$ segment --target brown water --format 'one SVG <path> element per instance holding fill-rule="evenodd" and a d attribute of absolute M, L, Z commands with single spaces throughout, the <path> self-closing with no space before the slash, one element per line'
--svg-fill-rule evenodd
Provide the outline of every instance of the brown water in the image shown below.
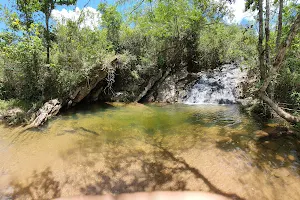
<path fill-rule="evenodd" d="M 224 106 L 150 105 L 132 104 L 124 106 L 114 104 L 114 106 L 91 105 L 75 109 L 56 118 L 40 129 L 20 133 L 20 129 L 0 126 L 0 199 L 50 199 L 61 196 L 90 195 L 111 193 L 115 194 L 140 191 L 177 191 L 181 190 L 208 191 L 237 199 L 264 199 L 281 200 L 300 199 L 299 158 L 299 151 L 300 141 L 292 136 L 264 141 L 258 141 L 254 139 L 254 132 L 262 127 L 247 116 L 241 114 L 237 106 Z"/>

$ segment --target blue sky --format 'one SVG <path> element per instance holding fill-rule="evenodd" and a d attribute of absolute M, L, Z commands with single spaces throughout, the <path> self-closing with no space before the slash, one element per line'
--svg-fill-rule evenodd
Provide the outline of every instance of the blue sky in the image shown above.
<path fill-rule="evenodd" d="M 249 20 L 253 20 L 253 14 L 244 12 L 244 0 L 236 0 L 236 3 L 230 6 L 233 11 L 234 17 L 235 15 L 233 22 L 238 23 L 244 25 L 245 23 L 246 25 Z M 86 5 L 86 7 L 98 8 L 97 7 L 100 2 L 107 2 L 108 4 L 112 4 L 116 2 L 116 0 L 78 0 L 75 6 L 57 6 L 56 9 L 61 11 L 63 9 L 69 10 L 73 10 L 77 7 L 81 9 Z M 5 5 L 11 6 L 12 4 L 15 0 L 0 0 L 0 4 Z M 4 24 L 0 22 L 0 30 L 6 27 Z M 125 7 L 124 6 L 119 8 L 120 12 L 124 11 Z M 133 4 L 129 3 L 129 6 Z M 134 1 L 130 1 L 128 2 L 132 2 Z"/>
<path fill-rule="evenodd" d="M 76 5 L 72 6 L 57 6 L 56 8 L 57 10 L 61 10 L 65 8 L 65 9 L 69 10 L 73 10 L 77 7 L 79 7 L 81 10 L 87 3 L 87 7 L 92 7 L 96 9 L 99 3 L 102 2 L 107 2 L 108 4 L 112 4 L 116 2 L 115 0 L 77 0 L 77 1 Z M 6 6 L 11 7 L 12 3 L 16 0 L 0 0 L 0 4 L 3 6 Z M 0 23 L 0 30 L 4 28 L 5 28 L 5 24 L 1 22 Z"/>

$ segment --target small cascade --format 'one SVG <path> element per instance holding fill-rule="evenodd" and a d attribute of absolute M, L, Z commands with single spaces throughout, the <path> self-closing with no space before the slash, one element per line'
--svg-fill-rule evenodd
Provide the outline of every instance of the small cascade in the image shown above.
<path fill-rule="evenodd" d="M 192 88 L 184 102 L 187 104 L 231 104 L 236 103 L 238 95 L 237 86 L 243 81 L 245 76 L 246 76 L 246 72 L 242 70 L 239 66 L 232 64 L 226 64 L 219 68 L 209 71 L 201 72 L 201 78 Z"/>

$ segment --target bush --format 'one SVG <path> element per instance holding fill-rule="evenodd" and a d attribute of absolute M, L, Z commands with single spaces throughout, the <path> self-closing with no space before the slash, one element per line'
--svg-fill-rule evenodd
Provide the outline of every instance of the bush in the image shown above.
<path fill-rule="evenodd" d="M 227 63 L 241 61 L 245 61 L 252 66 L 256 63 L 254 58 L 256 58 L 256 38 L 254 33 L 250 30 L 235 25 L 217 24 L 215 24 L 206 29 L 205 29 L 200 32 L 198 49 L 200 56 L 199 61 L 202 66 L 206 68 L 214 68 L 222 64 Z"/>

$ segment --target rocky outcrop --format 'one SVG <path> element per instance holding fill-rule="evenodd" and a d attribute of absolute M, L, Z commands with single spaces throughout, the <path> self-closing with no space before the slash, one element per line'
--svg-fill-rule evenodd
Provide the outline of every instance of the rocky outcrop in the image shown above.
<path fill-rule="evenodd" d="M 196 83 L 199 78 L 199 74 L 195 73 L 189 73 L 186 69 L 186 68 L 181 69 L 183 70 L 178 71 L 175 73 L 170 73 L 162 82 L 157 85 L 157 87 L 151 96 L 148 97 L 148 100 L 157 101 L 155 102 L 172 103 L 176 102 L 180 103 L 183 102 L 192 86 Z"/>
<path fill-rule="evenodd" d="M 57 99 L 54 99 L 47 102 L 38 110 L 33 118 L 34 119 L 29 126 L 30 127 L 37 127 L 43 124 L 49 119 L 53 116 L 55 116 L 60 110 L 62 106 L 61 102 Z"/>
<path fill-rule="evenodd" d="M 123 68 L 118 68 L 115 72 L 115 77 L 114 82 L 111 88 L 107 87 L 107 85 L 103 88 L 105 88 L 99 95 L 97 99 L 101 101 L 125 102 L 135 102 L 139 101 L 152 90 L 157 81 L 160 80 L 164 73 L 163 71 L 154 67 L 144 68 L 140 66 L 130 66 Z M 93 90 L 91 96 L 94 96 L 94 98 L 90 98 L 90 100 L 95 99 L 96 94 L 97 90 Z"/>
<path fill-rule="evenodd" d="M 73 106 L 80 102 L 89 95 L 90 95 L 91 91 L 102 81 L 105 80 L 107 73 L 98 66 L 97 68 L 97 66 L 93 68 L 93 69 L 90 73 L 90 74 L 89 78 L 81 82 L 78 86 L 69 96 L 62 100 L 54 99 L 50 100 L 43 105 L 38 111 L 31 116 L 30 124 L 27 128 L 37 127 L 43 124 L 49 119 L 54 116 L 57 115 L 62 107 L 68 107 Z"/>
<path fill-rule="evenodd" d="M 107 74 L 107 72 L 101 69 L 100 66 L 99 67 L 95 67 L 95 69 L 94 70 L 90 72 L 90 74 L 89 78 L 85 80 L 77 87 L 75 91 L 73 91 L 70 95 L 68 99 L 67 97 L 67 102 L 68 106 L 73 106 L 80 102 L 91 93 L 91 92 L 100 82 L 106 78 Z"/>
<path fill-rule="evenodd" d="M 239 84 L 244 80 L 245 73 L 240 67 L 234 64 L 227 64 L 218 68 L 211 70 L 201 72 L 201 76 L 198 82 L 193 87 L 186 101 L 189 103 L 203 103 L 224 104 L 229 104 L 236 103 L 240 95 L 241 95 L 238 89 Z"/>
<path fill-rule="evenodd" d="M 158 69 L 154 67 L 151 67 L 143 69 L 139 68 L 139 66 L 132 66 L 129 68 L 119 69 L 116 71 L 116 75 L 115 82 L 112 88 L 112 91 L 104 92 L 101 93 L 98 99 L 104 101 L 131 102 L 163 102 L 167 103 L 182 102 L 187 95 L 190 89 L 196 82 L 199 78 L 199 73 L 191 73 L 187 71 L 186 67 L 180 68 L 182 69 L 172 70 L 171 68 L 165 69 Z M 94 91 L 93 94 L 97 91 Z"/>

